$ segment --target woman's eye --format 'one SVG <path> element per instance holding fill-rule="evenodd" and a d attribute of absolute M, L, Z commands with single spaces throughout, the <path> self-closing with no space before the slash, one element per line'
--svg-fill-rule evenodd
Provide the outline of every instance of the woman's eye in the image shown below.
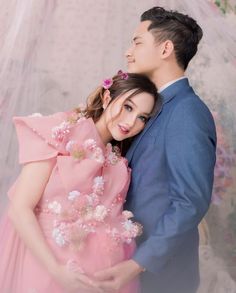
<path fill-rule="evenodd" d="M 132 111 L 132 107 L 129 105 L 125 104 L 124 107 L 127 111 L 131 112 Z"/>
<path fill-rule="evenodd" d="M 139 119 L 144 123 L 146 123 L 148 120 L 148 118 L 144 116 L 140 116 Z"/>

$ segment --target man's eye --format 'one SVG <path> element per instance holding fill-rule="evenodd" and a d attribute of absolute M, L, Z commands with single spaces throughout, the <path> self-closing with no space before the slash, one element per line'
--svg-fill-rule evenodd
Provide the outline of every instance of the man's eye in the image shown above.
<path fill-rule="evenodd" d="M 146 123 L 148 120 L 148 118 L 144 116 L 140 116 L 139 119 L 144 123 Z"/>
<path fill-rule="evenodd" d="M 135 45 L 137 45 L 141 44 L 141 42 L 136 42 Z"/>
<path fill-rule="evenodd" d="M 125 104 L 124 107 L 127 111 L 131 112 L 132 111 L 132 107 L 129 105 Z"/>

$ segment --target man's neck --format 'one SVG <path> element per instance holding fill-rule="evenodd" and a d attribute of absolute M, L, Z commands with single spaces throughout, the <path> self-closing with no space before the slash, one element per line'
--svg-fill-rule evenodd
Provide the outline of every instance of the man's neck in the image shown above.
<path fill-rule="evenodd" d="M 160 69 L 153 73 L 153 74 L 150 78 L 155 84 L 157 88 L 158 89 L 162 87 L 166 84 L 172 81 L 180 78 L 184 76 L 184 70 L 178 67 L 174 67 L 176 68 L 165 68 L 160 70 Z"/>

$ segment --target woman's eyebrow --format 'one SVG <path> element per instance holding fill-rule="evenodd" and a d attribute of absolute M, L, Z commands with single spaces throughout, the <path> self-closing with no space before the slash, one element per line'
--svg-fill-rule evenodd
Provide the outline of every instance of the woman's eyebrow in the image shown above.
<path fill-rule="evenodd" d="M 127 101 L 131 102 L 137 109 L 137 106 L 131 99 L 127 99 Z M 149 116 L 151 114 L 149 113 L 143 112 L 142 114 Z"/>

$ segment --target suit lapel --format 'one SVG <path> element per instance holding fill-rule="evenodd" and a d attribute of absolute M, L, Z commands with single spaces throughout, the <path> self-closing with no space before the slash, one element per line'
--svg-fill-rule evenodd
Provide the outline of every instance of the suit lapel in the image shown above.
<path fill-rule="evenodd" d="M 130 163 L 133 156 L 134 152 L 136 148 L 143 136 L 151 126 L 160 114 L 163 108 L 163 101 L 159 107 L 159 110 L 157 114 L 149 120 L 143 131 L 141 133 L 135 140 L 132 144 L 128 151 L 126 155 L 126 159 L 127 158 L 129 163 Z"/>

